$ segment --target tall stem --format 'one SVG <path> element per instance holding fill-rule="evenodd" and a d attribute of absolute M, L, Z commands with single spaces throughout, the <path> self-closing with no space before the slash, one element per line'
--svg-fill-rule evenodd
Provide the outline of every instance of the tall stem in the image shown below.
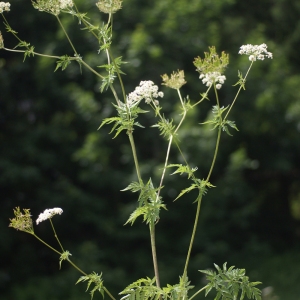
<path fill-rule="evenodd" d="M 196 201 L 198 202 L 197 205 L 196 215 L 195 218 L 194 225 L 190 242 L 187 256 L 183 274 L 185 276 L 187 276 L 187 270 L 190 258 L 191 251 L 193 246 L 195 236 L 199 218 L 201 205 L 202 201 L 202 194 L 199 194 L 199 195 Z M 211 166 L 209 172 L 205 181 L 208 182 L 212 173 L 216 160 L 217 155 L 219 147 L 219 145 L 221 134 L 221 127 L 219 127 L 218 132 L 216 144 L 213 158 Z"/>
<path fill-rule="evenodd" d="M 128 134 L 131 147 L 134 160 L 137 176 L 140 183 L 142 183 L 142 179 L 141 177 L 139 165 L 137 157 L 136 149 L 133 136 L 132 133 L 133 132 L 129 132 Z"/>
<path fill-rule="evenodd" d="M 217 140 L 216 143 L 215 150 L 212 163 L 208 174 L 206 180 L 206 182 L 208 182 L 212 173 L 216 160 L 218 152 L 220 140 L 221 134 L 221 127 L 219 127 L 218 132 Z"/>
<path fill-rule="evenodd" d="M 156 285 L 159 289 L 160 287 L 160 282 L 158 266 L 156 250 L 155 235 L 155 224 L 153 223 L 151 223 L 149 227 L 150 229 L 151 246 L 153 262 L 155 278 L 156 280 Z"/>
<path fill-rule="evenodd" d="M 201 205 L 202 199 L 202 195 L 199 194 L 199 195 L 196 201 L 197 201 L 197 206 L 195 219 L 193 229 L 191 238 L 187 255 L 184 269 L 183 276 L 186 277 L 187 277 L 187 270 L 190 258 L 191 252 L 193 246 L 194 240 L 196 233 L 198 223 L 200 212 Z"/>
<path fill-rule="evenodd" d="M 157 197 L 156 197 L 158 200 L 160 193 L 160 192 L 163 182 L 166 170 L 168 163 L 169 156 L 170 152 L 171 145 L 173 140 L 173 135 L 172 135 L 169 140 L 167 151 L 166 157 L 165 159 L 165 163 L 163 171 L 160 182 L 159 188 L 157 193 Z"/>

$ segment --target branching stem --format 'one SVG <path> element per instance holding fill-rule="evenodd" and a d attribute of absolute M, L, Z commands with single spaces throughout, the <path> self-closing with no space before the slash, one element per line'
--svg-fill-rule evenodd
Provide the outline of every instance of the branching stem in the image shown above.
<path fill-rule="evenodd" d="M 60 255 L 63 253 L 61 253 L 57 250 L 48 244 L 40 238 L 35 234 L 33 234 L 35 238 L 36 238 L 45 245 L 52 250 L 58 254 Z"/>
<path fill-rule="evenodd" d="M 185 106 L 179 89 L 177 89 L 178 94 L 180 99 L 181 104 L 184 111 L 183 115 L 178 125 L 174 131 L 175 132 L 171 135 L 170 136 L 167 150 L 164 167 L 160 182 L 159 188 L 157 194 L 157 199 L 158 199 L 163 182 L 165 175 L 166 170 L 168 163 L 169 156 L 172 142 L 173 141 L 173 137 L 175 136 L 186 116 L 187 111 Z M 161 119 L 162 119 L 162 116 L 158 113 Z M 177 145 L 178 147 L 178 144 Z"/>

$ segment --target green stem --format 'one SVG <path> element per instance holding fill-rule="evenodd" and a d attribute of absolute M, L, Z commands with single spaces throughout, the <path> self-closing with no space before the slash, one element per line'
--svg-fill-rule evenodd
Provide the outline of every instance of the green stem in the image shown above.
<path fill-rule="evenodd" d="M 89 274 L 86 273 L 81 269 L 74 263 L 69 259 L 66 260 L 78 271 L 82 274 L 86 276 Z"/>
<path fill-rule="evenodd" d="M 78 57 L 69 57 L 70 60 L 77 61 L 80 63 L 81 63 L 88 69 L 97 76 L 101 78 L 105 78 L 103 76 L 96 71 L 83 60 Z M 45 57 L 50 58 L 59 59 L 62 57 L 56 56 L 43 54 L 36 52 L 32 52 L 33 55 Z M 24 53 L 27 51 L 23 50 L 18 50 L 6 48 L 2 48 L 7 51 L 14 52 Z M 111 88 L 113 91 L 113 93 L 115 96 L 116 97 L 115 93 L 112 87 Z"/>
<path fill-rule="evenodd" d="M 61 22 L 59 17 L 58 16 L 57 14 L 56 17 L 66 37 L 69 42 L 69 43 L 71 46 L 73 50 L 77 57 L 78 57 L 78 54 L 70 38 L 69 37 L 69 36 L 66 31 L 62 23 Z"/>
<path fill-rule="evenodd" d="M 41 56 L 49 58 L 61 59 L 60 58 L 59 56 L 55 56 L 43 54 L 35 52 L 32 52 L 33 55 Z M 27 51 L 23 50 L 18 50 L 6 48 L 4 47 L 5 48 L 1 48 L 7 51 L 13 52 L 24 53 Z M 70 58 L 70 60 L 78 60 L 75 58 Z"/>
<path fill-rule="evenodd" d="M 157 194 L 157 199 L 158 199 L 165 175 L 166 170 L 168 162 L 171 146 L 173 140 L 173 136 L 174 137 L 181 126 L 186 116 L 187 111 L 181 96 L 180 90 L 178 88 L 177 90 L 180 101 L 184 111 L 183 115 L 179 123 L 174 132 L 170 137 L 167 150 L 165 162 L 163 171 L 160 182 L 159 188 Z M 158 113 L 159 115 L 162 120 L 162 117 L 158 111 Z M 177 145 L 178 147 L 178 143 L 176 143 Z"/>
<path fill-rule="evenodd" d="M 77 270 L 82 274 L 86 276 L 87 276 L 89 275 L 82 270 L 74 263 L 72 261 L 68 259 L 68 262 Z M 107 288 L 103 286 L 103 289 L 108 295 L 112 300 L 116 300 L 108 290 Z"/>
<path fill-rule="evenodd" d="M 141 177 L 139 165 L 137 156 L 136 149 L 133 136 L 132 132 L 129 132 L 128 134 L 130 142 L 131 147 L 134 160 L 137 176 L 140 183 L 142 183 L 143 182 Z"/>
<path fill-rule="evenodd" d="M 181 104 L 184 111 L 183 115 L 179 123 L 174 132 L 175 135 L 181 126 L 183 121 L 184 121 L 187 111 L 182 98 L 181 94 L 179 89 L 177 89 L 177 90 Z"/>
<path fill-rule="evenodd" d="M 196 201 L 198 202 L 197 207 L 196 213 L 193 230 L 191 238 L 187 256 L 185 265 L 184 270 L 184 276 L 187 276 L 187 270 L 190 258 L 191 251 L 193 246 L 195 236 L 199 218 L 201 205 L 202 201 L 202 195 L 199 195 Z M 213 169 L 214 168 L 218 152 L 221 134 L 221 127 L 219 126 L 216 144 L 213 158 L 209 172 L 205 181 L 208 182 L 212 173 Z M 219 103 L 218 99 L 217 97 L 217 102 L 219 106 Z"/>
<path fill-rule="evenodd" d="M 157 256 L 156 252 L 155 235 L 155 224 L 153 223 L 151 223 L 149 227 L 150 229 L 151 246 L 153 262 L 155 278 L 156 280 L 156 285 L 159 289 L 160 287 L 160 283 L 158 267 Z"/>
<path fill-rule="evenodd" d="M 224 122 L 227 118 L 233 106 L 237 99 L 240 92 L 243 87 L 243 85 L 241 84 L 236 94 L 234 99 L 227 112 L 224 118 L 223 119 Z M 243 81 L 244 81 L 244 84 L 247 77 L 254 62 L 252 61 L 247 71 Z"/>
<path fill-rule="evenodd" d="M 108 290 L 107 288 L 103 286 L 104 291 L 105 291 L 112 300 L 116 300 L 113 296 Z"/>
<path fill-rule="evenodd" d="M 220 140 L 221 134 L 221 127 L 219 126 L 217 138 L 214 154 L 212 163 L 208 174 L 206 180 L 206 182 L 208 182 L 212 173 L 216 160 L 218 152 Z"/>
<path fill-rule="evenodd" d="M 57 235 L 51 219 L 51 217 L 49 220 L 51 224 L 54 234 L 55 237 L 58 242 L 58 243 L 60 246 L 63 252 L 65 251 Z"/>
<path fill-rule="evenodd" d="M 32 235 L 49 248 L 61 256 L 63 254 L 48 244 L 40 238 L 34 233 L 32 233 Z M 68 262 L 77 270 L 82 274 L 86 276 L 87 276 L 87 273 L 86 273 L 82 270 L 74 263 L 69 259 L 68 258 Z M 108 288 L 103 287 L 104 290 L 112 300 L 116 300 L 107 289 Z M 56 234 L 55 232 L 55 235 L 57 238 Z M 59 243 L 61 246 L 60 242 Z M 54 230 L 54 227 L 53 228 Z"/>
<path fill-rule="evenodd" d="M 169 140 L 166 156 L 165 161 L 164 167 L 160 182 L 159 188 L 157 192 L 157 196 L 156 199 L 158 199 L 160 194 L 160 192 L 163 182 L 166 170 L 168 163 L 169 156 L 170 152 L 171 145 L 173 140 L 173 135 L 172 135 Z"/>
<path fill-rule="evenodd" d="M 36 238 L 45 245 L 49 248 L 55 252 L 60 255 L 62 255 L 62 253 L 61 253 L 57 250 L 48 244 L 40 238 L 34 233 L 35 234 L 33 234 L 35 238 Z"/>
<path fill-rule="evenodd" d="M 104 78 L 103 76 L 96 71 L 83 60 L 81 59 L 79 60 L 78 58 L 77 61 L 79 61 L 81 63 L 88 69 L 93 73 L 102 79 Z"/>
<path fill-rule="evenodd" d="M 112 63 L 110 61 L 111 58 L 113 64 L 116 69 L 117 75 L 120 83 L 123 96 L 124 100 L 124 103 L 126 103 L 126 95 L 123 82 L 121 77 L 119 69 L 116 64 L 113 56 L 109 48 L 105 50 L 107 51 L 106 52 L 108 63 L 108 64 Z M 118 105 L 119 106 L 120 106 L 120 102 L 114 89 L 111 83 L 110 86 L 110 87 L 112 91 Z M 87 28 L 92 27 L 94 26 L 83 18 L 80 18 L 80 20 L 84 23 Z M 111 22 L 111 28 L 113 25 L 112 18 L 112 14 L 109 14 L 109 18 L 107 24 L 105 25 L 106 27 L 107 28 Z M 95 37 L 98 41 L 100 43 L 101 43 L 100 39 L 94 31 L 90 30 L 90 31 Z M 76 5 L 75 6 L 76 10 L 79 15 L 79 11 Z M 103 40 L 105 41 L 101 44 L 103 44 L 107 41 Z"/>
<path fill-rule="evenodd" d="M 197 102 L 191 106 L 192 108 L 199 104 L 204 100 L 207 98 L 208 93 L 211 88 L 211 86 L 209 86 L 207 90 L 204 94 L 201 95 L 203 95 L 201 99 Z"/>
<path fill-rule="evenodd" d="M 124 86 L 120 72 L 120 71 L 117 65 L 116 65 L 114 57 L 111 52 L 109 48 L 108 50 L 109 55 L 111 58 L 113 63 L 116 70 L 119 81 L 121 87 L 122 93 L 124 99 L 124 103 L 126 103 L 127 99 L 126 101 L 126 95 Z"/>
<path fill-rule="evenodd" d="M 191 300 L 192 299 L 204 290 L 209 286 L 207 285 L 205 286 L 198 291 L 189 298 L 189 300 Z"/>
<path fill-rule="evenodd" d="M 186 259 L 183 275 L 185 277 L 187 277 L 187 270 L 190 258 L 191 252 L 193 246 L 194 240 L 196 233 L 198 223 L 200 212 L 201 205 L 202 199 L 202 195 L 199 194 L 196 200 L 197 202 L 197 206 L 195 218 L 192 234 L 190 242 Z"/>

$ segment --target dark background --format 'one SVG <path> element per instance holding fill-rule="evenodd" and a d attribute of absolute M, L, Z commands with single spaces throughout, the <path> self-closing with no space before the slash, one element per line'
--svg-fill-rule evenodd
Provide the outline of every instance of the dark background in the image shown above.
<path fill-rule="evenodd" d="M 200 288 L 205 284 L 199 269 L 213 268 L 213 263 L 233 265 L 247 270 L 250 280 L 263 282 L 261 288 L 272 286 L 279 300 L 300 300 L 300 151 L 299 51 L 300 41 L 300 2 L 292 0 L 263 0 L 259 1 L 223 0 L 166 0 L 152 1 L 124 0 L 123 9 L 114 15 L 114 35 L 112 52 L 129 63 L 124 65 L 126 92 L 130 92 L 143 80 L 151 80 L 160 85 L 160 75 L 184 68 L 188 83 L 181 90 L 195 103 L 205 89 L 192 62 L 212 45 L 230 54 L 230 64 L 225 74 L 227 79 L 220 93 L 222 106 L 230 104 L 236 92 L 237 70 L 245 72 L 249 64 L 248 58 L 237 55 L 240 45 L 266 43 L 275 59 L 255 62 L 246 86 L 229 118 L 235 121 L 240 131 L 222 136 L 220 152 L 211 182 L 218 187 L 210 190 L 203 200 L 201 216 L 188 274 L 193 284 Z M 92 74 L 73 63 L 64 71 L 54 73 L 55 61 L 39 57 L 29 58 L 23 63 L 22 55 L 0 50 L 0 179 L 1 199 L 0 222 L 0 298 L 5 300 L 66 299 L 90 299 L 83 284 L 73 285 L 81 275 L 65 262 L 59 271 L 58 256 L 31 236 L 7 227 L 15 206 L 30 208 L 34 221 L 45 208 L 61 207 L 65 213 L 52 219 L 64 248 L 71 252 L 73 261 L 87 272 L 102 272 L 106 285 L 115 295 L 131 282 L 142 277 L 153 276 L 151 252 L 147 226 L 138 220 L 133 226 L 123 226 L 136 204 L 136 194 L 119 191 L 136 179 L 130 147 L 125 132 L 115 139 L 109 134 L 109 125 L 96 131 L 104 117 L 114 116 L 112 92 L 99 93 L 100 83 Z M 196 207 L 193 203 L 196 195 L 192 192 L 173 203 L 175 196 L 190 183 L 185 178 L 176 175 L 167 177 L 162 195 L 169 211 L 163 211 L 157 227 L 157 246 L 162 285 L 175 284 L 182 273 Z M 53 15 L 36 11 L 29 2 L 13 0 L 10 12 L 5 15 L 13 29 L 18 31 L 20 38 L 34 45 L 37 52 L 56 55 L 73 54 Z M 211 94 L 211 101 L 206 101 L 189 115 L 179 135 L 189 162 L 198 168 L 198 177 L 204 178 L 208 171 L 214 150 L 215 132 L 200 124 L 209 116 L 214 99 Z M 144 180 L 150 177 L 157 184 L 167 145 L 155 128 L 149 128 L 154 122 L 152 114 L 147 114 L 139 121 L 148 128 L 135 130 L 135 137 Z M 70 16 L 61 15 L 78 51 L 88 63 L 95 67 L 105 63 L 105 57 L 97 54 L 97 42 Z M 177 92 L 160 86 L 166 94 L 161 103 L 169 117 L 174 117 L 178 110 Z M 100 13 L 92 1 L 77 1 L 80 9 L 88 12 L 92 23 L 104 22 L 107 16 Z M 56 243 L 49 223 L 44 222 L 34 228 L 36 233 L 56 248 Z M 18 43 L 0 23 L 0 27 L 6 48 L 12 48 Z M 170 162 L 176 163 L 179 156 L 173 147 Z M 94 299 L 100 299 L 100 294 L 95 294 Z"/>

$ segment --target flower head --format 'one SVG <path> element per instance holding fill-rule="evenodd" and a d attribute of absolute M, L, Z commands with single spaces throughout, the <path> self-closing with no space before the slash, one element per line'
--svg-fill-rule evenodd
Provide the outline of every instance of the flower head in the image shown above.
<path fill-rule="evenodd" d="M 203 84 L 204 84 L 208 87 L 209 87 L 214 83 L 216 84 L 216 88 L 219 89 L 221 88 L 224 83 L 226 79 L 226 77 L 219 72 L 209 72 L 205 74 L 204 73 L 200 74 L 200 77 L 198 78 L 202 79 Z"/>
<path fill-rule="evenodd" d="M 179 71 L 179 69 L 177 72 L 173 72 L 170 77 L 166 74 L 165 74 L 161 76 L 164 83 L 162 83 L 162 84 L 174 89 L 180 89 L 186 82 L 184 78 L 184 72 L 183 70 Z"/>
<path fill-rule="evenodd" d="M 138 87 L 136 87 L 134 91 L 129 94 L 127 98 L 127 105 L 130 106 L 141 101 L 143 98 L 147 104 L 150 104 L 152 100 L 153 101 L 154 101 L 156 105 L 158 104 L 157 100 L 158 96 L 162 98 L 164 96 L 163 92 L 159 91 L 158 90 L 158 86 L 156 85 L 151 81 L 141 81 Z"/>
<path fill-rule="evenodd" d="M 0 31 L 0 49 L 3 48 L 4 48 L 4 40 Z"/>
<path fill-rule="evenodd" d="M 194 63 L 197 69 L 196 69 L 200 74 L 200 78 L 204 84 L 208 87 L 215 83 L 217 89 L 220 89 L 222 85 L 225 82 L 226 78 L 223 74 L 229 62 L 229 55 L 224 52 L 222 52 L 220 57 L 216 52 L 215 47 L 209 47 L 209 53 L 207 52 L 204 53 L 205 57 L 202 59 L 199 57 L 195 58 Z"/>
<path fill-rule="evenodd" d="M 121 9 L 122 5 L 122 0 L 99 0 L 96 4 L 96 5 L 99 9 L 101 11 L 105 13 L 114 13 L 118 10 Z"/>
<path fill-rule="evenodd" d="M 12 227 L 16 229 L 17 230 L 23 231 L 29 233 L 34 234 L 33 225 L 32 219 L 31 218 L 30 209 L 23 209 L 23 214 L 18 206 L 14 209 L 14 213 L 15 217 L 16 218 L 10 219 L 10 222 L 9 227 Z"/>
<path fill-rule="evenodd" d="M 0 13 L 3 13 L 5 11 L 10 11 L 10 5 L 12 5 L 8 2 L 0 2 Z"/>
<path fill-rule="evenodd" d="M 44 11 L 52 14 L 57 15 L 63 10 L 70 8 L 74 7 L 72 6 L 74 5 L 72 0 L 34 0 L 36 1 L 32 1 L 33 6 L 40 11 Z"/>
<path fill-rule="evenodd" d="M 250 61 L 263 60 L 267 57 L 272 59 L 273 57 L 272 53 L 267 51 L 267 45 L 263 43 L 264 44 L 258 45 L 253 45 L 249 44 L 241 46 L 239 52 L 239 54 L 242 54 L 249 55 L 249 59 Z"/>
<path fill-rule="evenodd" d="M 209 47 L 209 52 L 204 52 L 204 58 L 202 59 L 199 57 L 195 58 L 194 62 L 193 62 L 197 69 L 196 69 L 201 75 L 201 73 L 216 72 L 224 73 L 225 70 L 229 62 L 229 55 L 227 54 L 223 51 L 220 57 L 216 52 L 216 51 L 215 47 Z"/>
<path fill-rule="evenodd" d="M 55 208 L 51 209 L 47 209 L 42 213 L 41 213 L 36 221 L 36 224 L 39 224 L 41 222 L 51 218 L 55 215 L 57 214 L 61 215 L 63 211 L 61 208 Z"/>

